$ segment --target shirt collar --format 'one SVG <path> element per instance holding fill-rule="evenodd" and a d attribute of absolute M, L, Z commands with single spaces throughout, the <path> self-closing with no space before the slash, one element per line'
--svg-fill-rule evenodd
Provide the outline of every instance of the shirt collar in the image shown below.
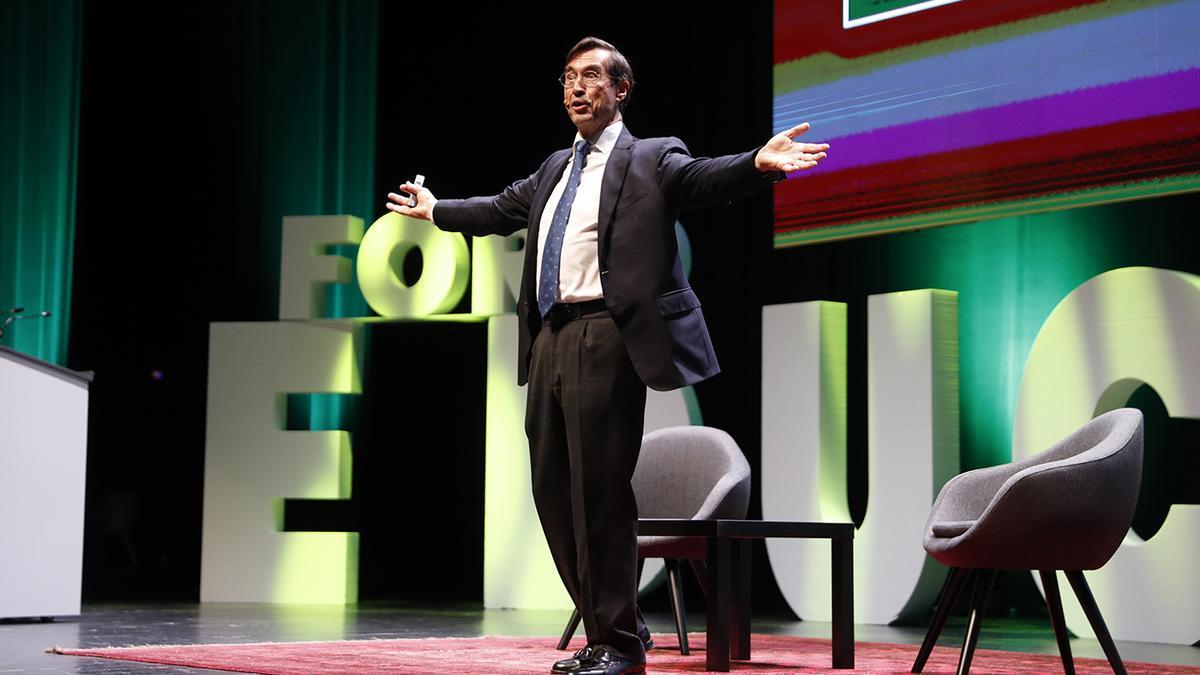
<path fill-rule="evenodd" d="M 624 128 L 623 122 L 620 120 L 614 122 L 605 128 L 593 143 L 592 152 L 600 152 L 606 154 L 610 153 L 622 131 Z M 584 138 L 577 132 L 573 144 L 574 145 Z"/>

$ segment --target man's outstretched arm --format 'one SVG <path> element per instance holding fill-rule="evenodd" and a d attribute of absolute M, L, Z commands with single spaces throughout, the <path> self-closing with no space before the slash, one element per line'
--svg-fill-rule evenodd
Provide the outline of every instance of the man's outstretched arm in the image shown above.
<path fill-rule="evenodd" d="M 752 194 L 783 178 L 786 173 L 812 168 L 825 158 L 828 144 L 804 143 L 793 140 L 808 130 L 809 125 L 804 123 L 774 136 L 762 147 L 755 151 L 714 158 L 692 158 L 683 143 L 674 138 L 665 148 L 659 167 L 661 181 L 667 191 L 683 208 L 723 203 Z"/>
<path fill-rule="evenodd" d="M 759 150 L 755 157 L 755 167 L 761 172 L 781 171 L 786 173 L 813 168 L 826 156 L 829 145 L 825 143 L 808 143 L 794 141 L 797 137 L 805 133 L 810 127 L 809 123 L 805 122 L 790 129 L 775 135 Z"/>
<path fill-rule="evenodd" d="M 530 203 L 536 184 L 536 174 L 507 187 L 501 194 L 489 197 L 438 200 L 428 188 L 407 181 L 399 187 L 398 192 L 388 193 L 387 208 L 403 215 L 432 221 L 440 229 L 480 236 L 491 234 L 506 236 L 527 226 Z M 415 205 L 409 206 L 409 196 L 415 197 Z"/>

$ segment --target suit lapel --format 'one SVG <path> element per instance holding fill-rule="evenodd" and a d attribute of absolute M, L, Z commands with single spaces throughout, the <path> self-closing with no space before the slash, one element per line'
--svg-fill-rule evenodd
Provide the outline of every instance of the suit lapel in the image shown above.
<path fill-rule="evenodd" d="M 627 128 L 623 128 L 606 163 L 599 204 L 597 231 L 598 256 L 601 263 L 607 259 L 607 236 L 616 204 L 627 174 L 635 138 L 631 135 Z"/>
<path fill-rule="evenodd" d="M 549 165 L 545 174 L 539 177 L 539 183 L 538 188 L 533 197 L 529 213 L 530 215 L 527 236 L 527 241 L 531 241 L 536 249 L 543 212 L 551 194 L 561 178 L 571 154 L 570 149 L 559 151 L 558 155 Z"/>
<path fill-rule="evenodd" d="M 523 294 L 531 307 L 536 307 L 536 290 L 535 285 L 540 225 L 542 214 L 554 189 L 561 177 L 571 153 L 569 149 L 560 151 L 548 165 L 547 171 L 538 177 L 538 187 L 533 196 L 531 203 L 525 241 L 524 273 L 522 277 Z"/>

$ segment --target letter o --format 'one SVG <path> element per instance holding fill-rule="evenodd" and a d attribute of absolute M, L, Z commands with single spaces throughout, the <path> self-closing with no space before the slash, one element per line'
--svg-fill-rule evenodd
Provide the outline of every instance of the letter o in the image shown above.
<path fill-rule="evenodd" d="M 360 244 L 356 263 L 360 290 L 371 308 L 383 317 L 415 317 L 446 313 L 461 300 L 469 281 L 470 260 L 466 241 L 461 234 L 441 231 L 429 222 L 389 212 L 375 221 L 364 235 Z M 411 286 L 407 285 L 398 273 L 391 261 L 400 260 L 413 248 L 419 249 L 423 258 L 423 268 L 419 279 Z"/>

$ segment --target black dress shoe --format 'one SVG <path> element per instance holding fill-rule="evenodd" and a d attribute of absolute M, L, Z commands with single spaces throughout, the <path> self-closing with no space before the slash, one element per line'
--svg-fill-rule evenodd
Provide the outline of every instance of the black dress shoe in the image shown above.
<path fill-rule="evenodd" d="M 590 658 L 583 660 L 578 670 L 570 671 L 572 675 L 622 675 L 645 672 L 645 663 L 635 663 L 624 658 L 610 653 L 601 646 L 592 650 Z"/>
<path fill-rule="evenodd" d="M 648 651 L 654 647 L 654 643 L 648 627 L 643 626 L 642 631 L 638 632 L 638 636 L 641 640 L 643 644 L 644 650 Z"/>
<path fill-rule="evenodd" d="M 587 646 L 577 651 L 571 658 L 560 660 L 554 663 L 551 670 L 552 673 L 576 673 L 581 666 L 583 662 L 591 658 L 593 650 L 591 646 Z"/>

